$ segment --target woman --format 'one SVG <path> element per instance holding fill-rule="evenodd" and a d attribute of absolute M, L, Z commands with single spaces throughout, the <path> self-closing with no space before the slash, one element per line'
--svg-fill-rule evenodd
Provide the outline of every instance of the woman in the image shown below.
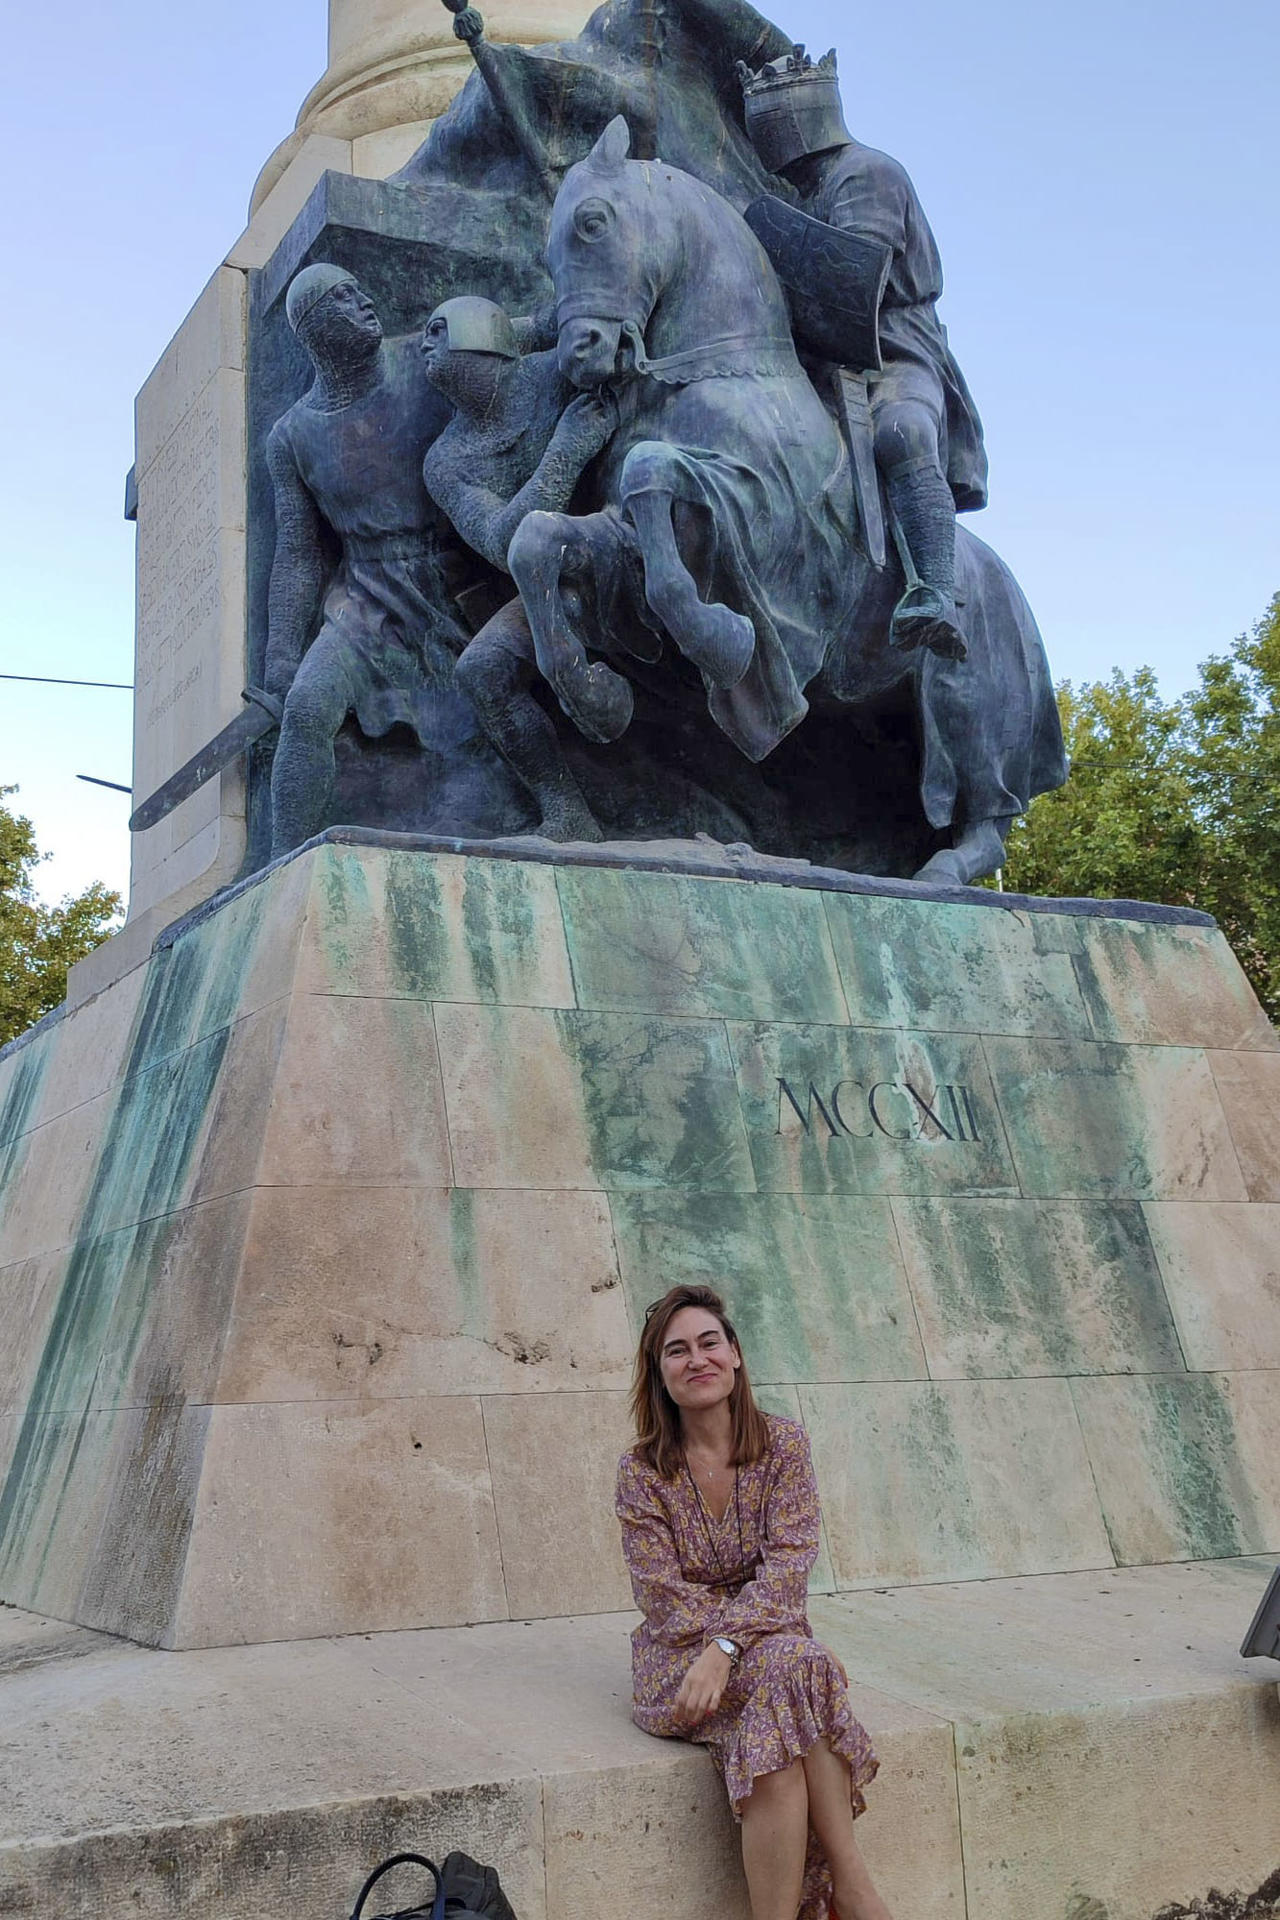
<path fill-rule="evenodd" d="M 631 1402 L 638 1440 L 619 1465 L 616 1503 L 635 1600 L 645 1619 L 633 1634 L 634 1719 L 648 1733 L 689 1738 L 711 1748 L 742 1827 L 742 1850 L 753 1920 L 861 1920 L 890 1920 L 861 1858 L 852 1826 L 878 1765 L 867 1734 L 851 1713 L 843 1668 L 812 1636 L 806 1615 L 808 1578 L 819 1546 L 819 1507 L 806 1435 L 796 1422 L 759 1412 L 738 1342 L 720 1296 L 705 1286 L 678 1286 L 649 1308 L 635 1364 Z"/>

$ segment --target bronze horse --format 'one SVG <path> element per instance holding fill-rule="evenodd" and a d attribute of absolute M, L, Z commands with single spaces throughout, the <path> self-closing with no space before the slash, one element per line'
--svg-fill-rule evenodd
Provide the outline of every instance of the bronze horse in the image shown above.
<path fill-rule="evenodd" d="M 560 370 L 582 389 L 614 385 L 620 423 L 595 472 L 596 513 L 530 513 L 513 538 L 508 559 L 529 619 L 540 670 L 578 730 L 597 742 L 617 739 L 631 720 L 632 692 L 625 675 L 591 653 L 653 661 L 668 640 L 701 670 L 712 717 L 749 760 L 762 761 L 810 709 L 878 701 L 894 688 L 909 689 L 920 719 L 922 808 L 934 828 L 952 828 L 953 845 L 934 857 L 918 877 L 964 883 L 998 867 L 1009 820 L 1065 775 L 1056 709 L 1040 636 L 1017 582 L 990 548 L 960 529 L 956 574 L 969 655 L 962 661 L 896 651 L 889 643 L 889 618 L 904 584 L 896 564 L 877 570 L 857 545 L 853 486 L 844 438 L 796 356 L 784 290 L 754 234 L 731 205 L 700 180 L 660 161 L 630 160 L 628 124 L 619 117 L 564 179 L 553 209 L 547 256 L 557 298 Z"/>

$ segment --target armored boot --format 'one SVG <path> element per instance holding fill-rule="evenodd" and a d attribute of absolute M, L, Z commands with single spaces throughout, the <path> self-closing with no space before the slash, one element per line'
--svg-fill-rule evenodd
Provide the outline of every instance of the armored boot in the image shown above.
<path fill-rule="evenodd" d="M 893 612 L 890 629 L 891 645 L 908 651 L 923 645 L 945 658 L 964 660 L 968 649 L 958 624 L 955 600 L 955 510 L 949 485 L 937 465 L 929 459 L 898 466 L 888 475 L 889 500 L 908 551 L 902 557 L 908 585 Z"/>

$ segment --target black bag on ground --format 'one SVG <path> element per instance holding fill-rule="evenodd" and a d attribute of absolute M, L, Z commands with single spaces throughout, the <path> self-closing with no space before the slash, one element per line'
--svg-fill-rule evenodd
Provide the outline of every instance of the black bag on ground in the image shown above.
<path fill-rule="evenodd" d="M 393 1868 L 411 1863 L 429 1870 L 435 1881 L 434 1897 L 427 1903 L 381 1916 L 367 1916 L 367 1920 L 517 1920 L 494 1868 L 481 1865 L 462 1851 L 451 1852 L 439 1868 L 427 1857 L 414 1853 L 398 1853 L 382 1863 L 366 1880 L 352 1913 L 351 1920 L 363 1920 L 366 1903 L 377 1882 Z"/>

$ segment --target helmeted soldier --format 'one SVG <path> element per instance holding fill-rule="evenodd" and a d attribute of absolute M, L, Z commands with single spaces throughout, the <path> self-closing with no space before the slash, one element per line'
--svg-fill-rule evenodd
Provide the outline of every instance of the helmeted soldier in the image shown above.
<path fill-rule="evenodd" d="M 276 545 L 270 583 L 265 687 L 284 709 L 272 773 L 272 853 L 288 851 L 324 826 L 335 774 L 335 738 L 349 712 L 356 713 L 363 733 L 377 739 L 399 722 L 427 740 L 440 705 L 454 700 L 454 664 L 468 637 L 456 619 L 444 574 L 453 535 L 421 481 L 423 456 L 448 415 L 424 374 L 415 336 L 386 339 L 376 309 L 351 272 L 320 262 L 296 275 L 286 296 L 287 319 L 312 360 L 315 377 L 306 394 L 273 426 L 265 452 L 274 490 Z M 331 557 L 334 542 L 341 552 L 335 572 Z"/>
<path fill-rule="evenodd" d="M 955 515 L 986 504 L 987 465 L 979 417 L 936 311 L 943 280 L 939 252 L 911 180 L 898 161 L 851 138 L 843 117 L 834 50 L 815 63 L 798 47 L 756 71 L 739 62 L 747 131 L 763 165 L 795 186 L 805 212 L 836 229 L 888 249 L 889 258 L 878 326 L 881 366 L 868 376 L 876 461 L 918 579 L 912 579 L 894 611 L 891 633 L 894 644 L 908 648 L 923 644 L 944 655 L 963 656 L 964 646 L 955 607 Z M 848 363 L 861 373 L 862 351 Z"/>
<path fill-rule="evenodd" d="M 453 418 L 427 452 L 423 468 L 424 485 L 468 545 L 506 575 L 512 537 L 528 512 L 567 509 L 584 470 L 605 445 L 616 424 L 616 408 L 605 395 L 577 394 L 558 369 L 554 313 L 518 322 L 527 350 L 522 352 L 516 327 L 501 305 L 477 296 L 459 296 L 441 304 L 427 320 L 420 346 L 427 379 L 454 408 Z M 488 736 L 529 791 L 540 813 L 539 833 L 557 840 L 599 840 L 602 834 L 565 760 L 553 723 L 531 692 L 538 675 L 534 645 L 523 602 L 513 593 L 471 640 L 457 665 L 457 682 L 473 702 Z"/>

